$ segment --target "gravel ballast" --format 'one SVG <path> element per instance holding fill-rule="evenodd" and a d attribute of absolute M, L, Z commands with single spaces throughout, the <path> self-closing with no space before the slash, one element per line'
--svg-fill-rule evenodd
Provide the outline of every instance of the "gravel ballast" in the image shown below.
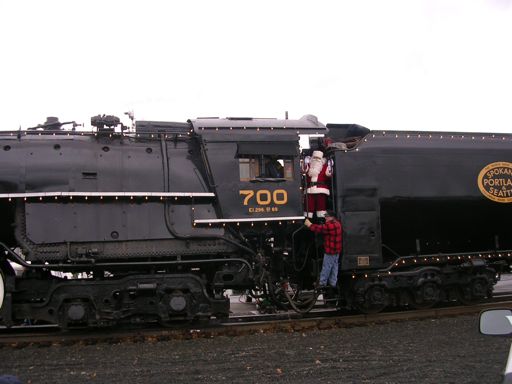
<path fill-rule="evenodd" d="M 499 383 L 505 366 L 511 339 L 479 335 L 477 315 L 460 317 L 377 324 L 359 327 L 284 333 L 261 333 L 249 336 L 204 338 L 136 343 L 82 345 L 14 348 L 6 347 L 0 349 L 0 374 L 15 374 L 25 383 L 146 383 L 312 383 Z"/>

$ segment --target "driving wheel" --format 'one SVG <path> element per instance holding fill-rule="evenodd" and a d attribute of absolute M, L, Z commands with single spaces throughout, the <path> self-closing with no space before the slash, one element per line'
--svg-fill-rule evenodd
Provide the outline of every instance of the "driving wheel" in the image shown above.
<path fill-rule="evenodd" d="M 426 282 L 415 289 L 413 293 L 413 299 L 411 303 L 412 307 L 419 309 L 425 309 L 433 307 L 440 299 L 440 290 L 438 284 L 431 282 Z"/>
<path fill-rule="evenodd" d="M 357 305 L 359 309 L 364 313 L 368 314 L 372 314 L 377 313 L 383 310 L 389 303 L 389 294 L 385 286 L 379 285 L 375 285 L 370 287 L 365 291 L 363 299 L 365 299 Z"/>
<path fill-rule="evenodd" d="M 459 299 L 463 304 L 467 305 L 471 305 L 476 304 L 482 301 L 487 297 L 490 285 L 490 284 L 487 278 L 482 276 L 475 278 L 468 284 L 460 286 L 458 291 L 459 295 Z"/>

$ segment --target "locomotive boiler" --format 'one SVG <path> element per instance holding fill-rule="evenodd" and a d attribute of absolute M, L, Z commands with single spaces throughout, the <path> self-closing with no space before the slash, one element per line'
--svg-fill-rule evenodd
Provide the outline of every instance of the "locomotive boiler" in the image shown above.
<path fill-rule="evenodd" d="M 315 305 L 319 292 L 314 289 L 322 256 L 321 241 L 303 226 L 306 185 L 300 166 L 314 150 L 323 150 L 333 167 L 328 204 L 343 222 L 343 248 L 337 289 L 323 294 L 339 306 L 373 313 L 389 306 L 429 307 L 442 300 L 478 301 L 490 296 L 499 271 L 508 265 L 512 248 L 509 224 L 512 196 L 511 135 L 371 131 L 358 125 L 322 124 L 311 114 L 297 120 L 238 118 L 201 118 L 183 123 L 138 120 L 133 128 L 124 127 L 116 117 L 103 115 L 92 118 L 92 132 L 69 129 L 55 118 L 26 131 L 0 132 L 0 203 L 3 213 L 0 223 L 0 318 L 6 326 L 28 321 L 56 323 L 65 328 L 115 325 L 121 323 L 158 322 L 165 324 L 175 321 L 229 316 L 228 289 L 247 290 L 270 309 L 291 308 L 305 313 Z"/>

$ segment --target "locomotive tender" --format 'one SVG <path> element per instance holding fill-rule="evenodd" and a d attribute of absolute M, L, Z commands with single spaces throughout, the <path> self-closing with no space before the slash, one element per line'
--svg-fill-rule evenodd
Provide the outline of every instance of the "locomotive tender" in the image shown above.
<path fill-rule="evenodd" d="M 512 210 L 512 135 L 464 133 L 371 131 L 358 125 L 322 124 L 311 114 L 299 119 L 201 118 L 184 123 L 139 121 L 130 130 L 112 116 L 96 116 L 90 121 L 95 128 L 90 133 L 67 128 L 55 118 L 26 131 L 0 132 L 0 248 L 0 320 L 7 327 L 27 320 L 56 323 L 65 328 L 114 325 L 118 323 L 159 321 L 164 324 L 177 320 L 230 316 L 226 289 L 248 290 L 269 308 L 291 308 L 304 313 L 314 306 L 318 293 L 314 288 L 322 258 L 321 240 L 303 226 L 305 182 L 300 165 L 312 150 L 321 149 L 334 166 L 329 204 L 343 222 L 343 247 L 337 291 L 323 293 L 339 306 L 375 313 L 389 306 L 429 307 L 443 300 L 478 301 L 490 296 L 502 268 L 508 265 L 512 252 Z M 265 164 L 278 160 L 281 174 L 272 174 Z M 305 148 L 298 147 L 301 136 L 308 143 Z"/>

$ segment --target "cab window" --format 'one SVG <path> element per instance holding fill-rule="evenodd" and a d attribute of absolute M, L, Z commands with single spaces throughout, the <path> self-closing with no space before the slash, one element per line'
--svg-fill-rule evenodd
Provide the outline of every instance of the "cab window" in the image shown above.
<path fill-rule="evenodd" d="M 247 181 L 261 179 L 270 179 L 293 180 L 293 162 L 291 158 L 286 158 L 282 156 L 272 155 L 261 155 L 257 156 L 245 156 L 239 158 L 240 180 L 243 181 Z"/>

